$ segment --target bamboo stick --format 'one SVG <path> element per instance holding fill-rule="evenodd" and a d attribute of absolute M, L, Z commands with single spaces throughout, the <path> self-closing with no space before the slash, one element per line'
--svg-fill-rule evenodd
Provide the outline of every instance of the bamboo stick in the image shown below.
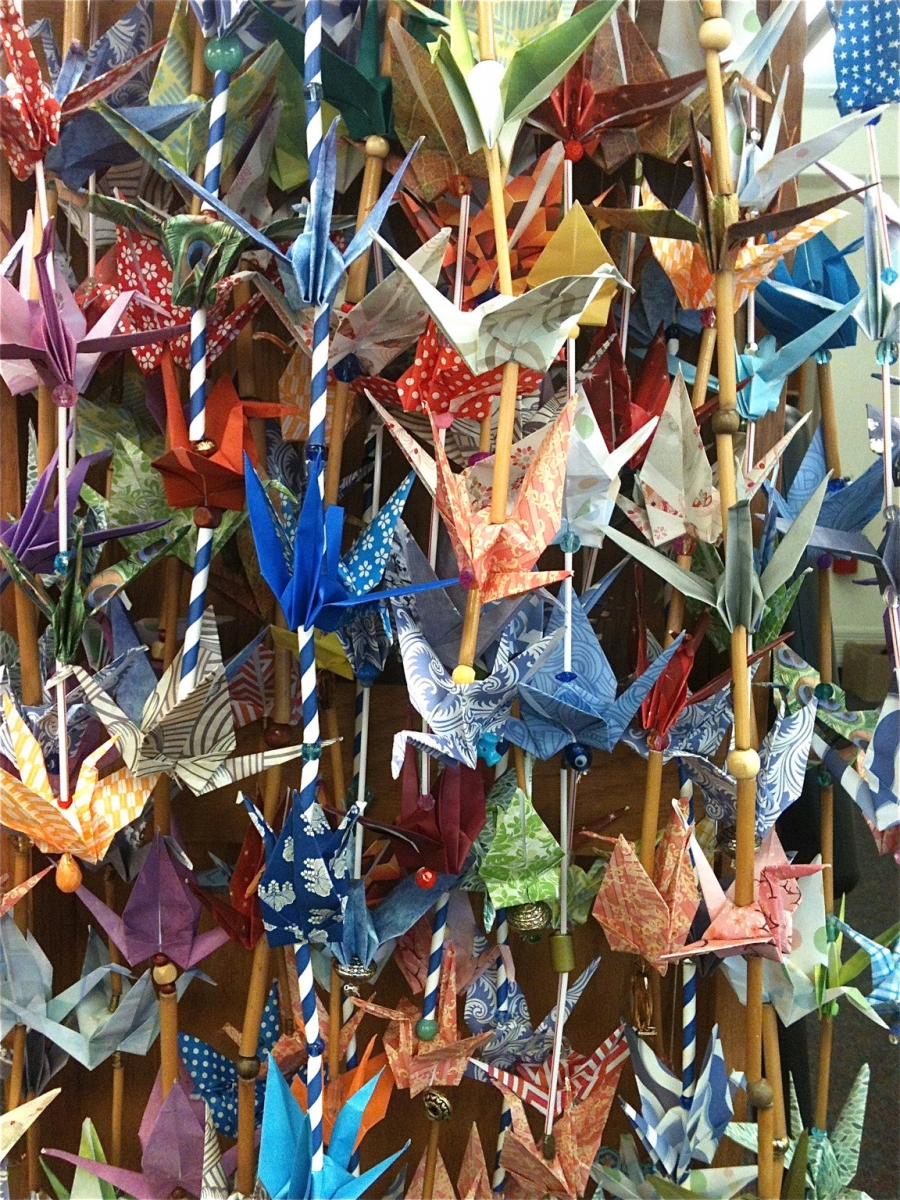
<path fill-rule="evenodd" d="M 656 837 L 658 825 L 659 805 L 662 782 L 663 756 L 662 751 L 651 749 L 648 752 L 643 815 L 642 824 L 640 861 L 645 871 L 652 879 L 655 860 Z"/>
<path fill-rule="evenodd" d="M 727 759 L 729 771 L 737 779 L 736 855 L 735 903 L 741 907 L 754 901 L 756 779 L 760 759 L 754 746 L 747 661 L 748 637 L 746 628 L 737 625 L 731 633 L 730 651 L 734 708 L 734 747 Z M 741 426 L 737 406 L 735 347 L 734 274 L 726 259 L 715 263 L 715 298 L 720 406 L 713 418 L 719 474 L 719 487 L 723 521 L 736 500 L 733 436 Z M 703 0 L 703 20 L 698 37 L 704 53 L 709 97 L 714 188 L 723 225 L 731 224 L 739 215 L 732 177 L 720 58 L 732 41 L 731 27 L 722 17 L 721 0 Z M 762 959 L 750 957 L 747 961 L 747 995 L 745 1041 L 745 1068 L 750 1102 L 757 1111 L 759 1146 L 759 1189 L 761 1197 L 772 1197 L 772 1115 L 773 1091 L 763 1076 L 762 1051 Z"/>
<path fill-rule="evenodd" d="M 434 1193 L 435 1177 L 440 1136 L 440 1127 L 438 1122 L 430 1122 L 422 1187 L 422 1200 L 434 1200 Z"/>
<path fill-rule="evenodd" d="M 167 1097 L 179 1074 L 178 1032 L 178 1005 L 175 981 L 177 974 L 177 966 L 161 954 L 157 959 L 165 959 L 153 966 L 153 980 L 157 984 L 158 994 L 160 1030 L 161 1082 L 162 1099 Z"/>
<path fill-rule="evenodd" d="M 774 1086 L 774 1136 L 773 1149 L 774 1155 L 772 1184 L 774 1197 L 781 1195 L 781 1185 L 784 1169 L 784 1158 L 787 1146 L 786 1108 L 783 1087 Z M 782 1077 L 777 1015 L 771 1003 L 765 1003 L 763 1010 L 763 1044 L 766 1076 L 778 1084 Z"/>
<path fill-rule="evenodd" d="M 120 1051 L 116 1051 L 112 1057 L 112 1090 L 111 1119 L 110 1164 L 116 1166 L 121 1165 L 122 1130 L 124 1101 L 124 1080 L 125 1074 L 123 1057 Z"/>
<path fill-rule="evenodd" d="M 716 327 L 714 322 L 704 323 L 702 331 L 695 378 L 691 398 L 692 407 L 696 409 L 702 406 L 706 399 L 707 392 L 716 345 Z"/>
<path fill-rule="evenodd" d="M 328 1058 L 328 1072 L 329 1082 L 333 1083 L 338 1079 L 340 1072 L 340 1033 L 342 1022 L 342 982 L 337 972 L 335 959 L 332 959 L 330 973 L 328 1044 L 327 1048 Z"/>
<path fill-rule="evenodd" d="M 40 1160 L 41 1146 L 41 1140 L 40 1131 L 41 1121 L 39 1117 L 26 1131 L 26 1169 L 29 1193 L 32 1197 L 41 1194 L 42 1182 L 42 1173 Z M 29 1091 L 28 1100 L 34 1099 L 34 1093 Z"/>

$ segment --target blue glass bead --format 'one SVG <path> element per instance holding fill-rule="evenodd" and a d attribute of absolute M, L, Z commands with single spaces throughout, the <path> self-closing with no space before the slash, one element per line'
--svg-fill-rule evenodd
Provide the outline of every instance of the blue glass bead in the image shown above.
<path fill-rule="evenodd" d="M 580 537 L 574 531 L 568 530 L 559 538 L 559 544 L 564 553 L 569 554 L 573 554 L 580 550 L 582 543 Z"/>
<path fill-rule="evenodd" d="M 578 772 L 582 772 L 586 771 L 590 768 L 592 761 L 592 751 L 588 747 L 576 742 L 569 745 L 565 748 L 563 753 L 566 764 L 572 769 Z"/>
<path fill-rule="evenodd" d="M 72 558 L 72 551 L 61 551 L 54 557 L 53 564 L 55 573 L 62 575 L 67 574 Z"/>

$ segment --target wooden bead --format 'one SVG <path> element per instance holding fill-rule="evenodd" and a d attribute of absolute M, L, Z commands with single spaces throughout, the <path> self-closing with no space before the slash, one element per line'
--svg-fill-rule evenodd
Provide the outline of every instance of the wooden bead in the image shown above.
<path fill-rule="evenodd" d="M 389 142 L 383 137 L 376 135 L 371 135 L 366 139 L 364 148 L 366 156 L 372 158 L 384 159 L 388 156 L 390 149 Z"/>
<path fill-rule="evenodd" d="M 274 721 L 267 724 L 264 735 L 264 740 L 267 747 L 271 749 L 279 749 L 290 745 L 292 738 L 292 726 L 288 724 Z"/>
<path fill-rule="evenodd" d="M 741 422 L 740 416 L 736 409 L 720 409 L 711 417 L 711 424 L 713 431 L 716 435 L 734 435 L 739 431 Z"/>
<path fill-rule="evenodd" d="M 58 860 L 55 877 L 56 883 L 59 890 L 65 893 L 73 893 L 81 886 L 83 878 L 79 865 L 71 854 L 65 853 Z"/>
<path fill-rule="evenodd" d="M 758 1110 L 769 1109 L 774 1103 L 774 1090 L 767 1080 L 761 1079 L 748 1084 L 747 1089 L 748 1100 L 752 1107 Z"/>
<path fill-rule="evenodd" d="M 161 987 L 165 985 L 174 983 L 177 977 L 178 971 L 174 963 L 169 962 L 161 966 L 155 966 L 152 971 L 153 980 L 156 985 Z"/>
<path fill-rule="evenodd" d="M 250 1081 L 254 1080 L 258 1077 L 260 1070 L 260 1060 L 254 1056 L 239 1056 L 236 1063 L 236 1070 L 240 1079 Z"/>
<path fill-rule="evenodd" d="M 473 683 L 476 677 L 474 669 L 470 666 L 460 664 L 453 670 L 452 677 L 454 683 L 460 685 L 468 685 Z"/>
<path fill-rule="evenodd" d="M 575 324 L 570 330 L 567 337 L 571 340 L 576 340 L 580 335 L 581 330 L 579 325 Z"/>
<path fill-rule="evenodd" d="M 221 523 L 223 513 L 221 509 L 213 507 L 199 506 L 194 509 L 193 520 L 194 524 L 199 528 L 217 529 Z"/>
<path fill-rule="evenodd" d="M 722 17 L 705 20 L 700 27 L 698 38 L 701 47 L 706 51 L 712 51 L 721 52 L 727 49 L 732 40 L 732 31 L 730 23 Z"/>
<path fill-rule="evenodd" d="M 760 761 L 758 753 L 753 749 L 740 750 L 735 748 L 727 756 L 727 767 L 732 776 L 738 780 L 746 780 L 755 778 L 758 774 L 760 769 Z"/>

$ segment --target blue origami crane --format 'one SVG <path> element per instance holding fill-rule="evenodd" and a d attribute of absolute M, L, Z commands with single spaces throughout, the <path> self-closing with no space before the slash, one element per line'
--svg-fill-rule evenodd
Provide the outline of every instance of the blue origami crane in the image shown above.
<path fill-rule="evenodd" d="M 446 764 L 462 763 L 475 768 L 480 753 L 495 750 L 497 739 L 502 736 L 518 689 L 530 676 L 562 635 L 562 629 L 547 637 L 541 637 L 516 654 L 522 615 L 518 614 L 503 632 L 493 663 L 491 674 L 470 684 L 456 684 L 428 643 L 410 611 L 404 605 L 395 605 L 395 619 L 399 644 L 411 701 L 428 726 L 428 731 L 402 730 L 394 736 L 391 772 L 396 778 L 401 772 L 408 742 Z"/>
<path fill-rule="evenodd" d="M 658 656 L 647 670 L 617 697 L 617 681 L 588 618 L 588 614 L 604 590 L 601 585 L 586 596 L 574 599 L 572 607 L 572 679 L 564 677 L 564 646 L 558 642 L 534 670 L 519 685 L 518 691 L 521 707 L 521 719 L 510 718 L 503 730 L 504 737 L 545 761 L 574 743 L 606 751 L 612 750 L 679 645 L 680 637 L 666 650 Z M 545 629 L 545 637 L 551 637 L 563 628 L 565 613 L 561 606 L 555 604 Z"/>
<path fill-rule="evenodd" d="M 836 927 L 855 942 L 869 956 L 872 982 L 872 989 L 866 998 L 871 1008 L 887 1022 L 892 1042 L 900 1041 L 900 936 L 895 940 L 892 946 L 886 946 L 857 932 L 836 916 L 833 920 Z"/>
<path fill-rule="evenodd" d="M 771 274 L 756 288 L 756 312 L 763 325 L 780 343 L 788 343 L 813 327 L 821 320 L 826 301 L 841 307 L 860 294 L 859 286 L 846 260 L 862 243 L 858 239 L 840 251 L 823 231 L 796 248 L 793 257 L 793 269 L 789 270 L 784 260 L 780 260 Z M 820 344 L 819 350 L 824 351 L 856 345 L 857 323 L 849 317 L 832 335 Z"/>
<path fill-rule="evenodd" d="M 280 604 L 289 628 L 333 631 L 352 620 L 362 605 L 380 602 L 416 589 L 405 588 L 375 592 L 383 577 L 395 527 L 414 480 L 412 472 L 345 556 L 340 556 L 345 510 L 333 504 L 325 511 L 320 486 L 322 455 L 313 453 L 306 491 L 296 520 L 278 513 L 248 461 L 245 473 L 248 511 L 261 571 Z M 440 580 L 430 586 L 445 586 Z"/>
<path fill-rule="evenodd" d="M 365 1195 L 374 1183 L 405 1151 L 409 1143 L 368 1170 L 354 1176 L 350 1168 L 365 1111 L 378 1085 L 380 1072 L 352 1095 L 339 1110 L 333 1126 L 322 1169 L 313 1172 L 309 1118 L 299 1105 L 270 1055 L 267 1077 L 258 1166 L 258 1179 L 272 1200 L 354 1200 Z"/>
<path fill-rule="evenodd" d="M 783 812 L 798 799 L 803 787 L 818 705 L 813 699 L 791 715 L 786 710 L 781 713 L 760 747 L 760 769 L 757 776 L 755 829 L 757 838 L 761 840 Z M 737 782 L 728 772 L 711 762 L 704 756 L 685 754 L 679 756 L 679 762 L 688 778 L 702 790 L 706 815 L 714 820 L 734 824 L 736 820 Z"/>
<path fill-rule="evenodd" d="M 900 823 L 900 763 L 896 750 L 900 742 L 900 700 L 896 693 L 889 693 L 885 700 L 869 746 L 864 758 L 862 775 L 842 758 L 838 751 L 815 733 L 812 740 L 813 749 L 836 782 L 848 793 L 877 831 L 883 831 Z"/>
<path fill-rule="evenodd" d="M 237 1138 L 238 1084 L 237 1068 L 232 1060 L 199 1039 L 180 1032 L 178 1038 L 179 1053 L 193 1081 L 194 1089 L 206 1102 L 216 1129 L 223 1135 L 230 1138 Z M 278 985 L 273 983 L 261 1019 L 256 1053 L 271 1051 L 279 1036 Z M 256 1085 L 255 1120 L 257 1125 L 262 1116 L 265 1081 L 257 1078 Z"/>
<path fill-rule="evenodd" d="M 266 847 L 266 865 L 258 889 L 264 928 L 270 945 L 293 945 L 300 941 L 323 945 L 328 940 L 340 937 L 351 884 L 352 838 L 356 822 L 365 807 L 355 802 L 343 815 L 336 829 L 332 830 L 324 811 L 315 799 L 303 806 L 303 793 L 294 791 L 290 810 L 280 834 L 276 835 L 246 795 L 241 798 Z"/>
<path fill-rule="evenodd" d="M 842 116 L 859 109 L 865 110 L 900 100 L 900 6 L 893 2 L 872 4 L 867 0 L 846 0 L 841 6 L 829 5 L 829 10 L 835 29 L 834 63 L 837 86 L 835 97 Z"/>
<path fill-rule="evenodd" d="M 233 225 L 255 245 L 271 253 L 278 266 L 288 306 L 292 314 L 307 308 L 329 307 L 333 304 L 345 271 L 371 247 L 374 232 L 379 228 L 400 185 L 406 168 L 418 146 L 413 147 L 344 251 L 339 250 L 331 238 L 331 224 L 337 172 L 337 119 L 334 120 L 321 145 L 316 176 L 312 182 L 310 199 L 305 210 L 305 226 L 286 254 L 268 237 L 173 165 L 163 160 L 160 168 L 186 190 L 201 198 L 203 203 Z M 266 295 L 282 313 L 276 290 L 262 286 Z"/>
<path fill-rule="evenodd" d="M 625 1030 L 641 1103 L 640 1113 L 620 1097 L 620 1102 L 658 1172 L 678 1185 L 689 1180 L 692 1160 L 710 1165 L 733 1114 L 733 1101 L 739 1087 L 743 1086 L 743 1076 L 738 1072 L 727 1073 L 724 1053 L 717 1025 L 713 1028 L 693 1096 L 683 1097 L 681 1081 L 654 1053 L 632 1028 L 626 1025 Z"/>

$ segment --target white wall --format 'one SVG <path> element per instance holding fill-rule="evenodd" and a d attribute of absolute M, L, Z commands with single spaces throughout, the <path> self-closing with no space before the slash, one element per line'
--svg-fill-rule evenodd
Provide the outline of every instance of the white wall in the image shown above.
<path fill-rule="evenodd" d="M 856 478 L 874 461 L 866 435 L 866 404 L 881 405 L 880 381 L 871 376 L 879 370 L 874 358 L 874 345 L 866 340 L 860 330 L 856 347 L 834 351 L 832 364 L 843 473 Z M 838 659 L 845 641 L 883 641 L 881 598 L 876 587 L 860 587 L 847 576 L 834 576 L 833 590 L 833 618 Z M 839 115 L 834 101 L 833 34 L 829 34 L 807 61 L 802 137 L 806 139 L 834 124 Z M 877 127 L 877 142 L 884 184 L 891 194 L 898 198 L 898 166 L 900 162 L 900 127 L 897 104 L 890 108 Z M 861 177 L 868 178 L 869 160 L 865 130 L 856 134 L 831 156 L 831 161 Z M 862 205 L 853 199 L 842 206 L 848 215 L 826 232 L 841 248 L 862 235 Z M 801 202 L 834 193 L 836 186 L 817 168 L 810 168 L 801 177 Z M 847 259 L 861 287 L 865 273 L 862 249 Z M 880 518 L 866 532 L 876 546 L 883 534 Z M 861 563 L 857 578 L 873 577 L 873 568 Z M 808 372 L 814 389 L 815 372 Z M 900 373 L 900 363 L 893 372 Z"/>

